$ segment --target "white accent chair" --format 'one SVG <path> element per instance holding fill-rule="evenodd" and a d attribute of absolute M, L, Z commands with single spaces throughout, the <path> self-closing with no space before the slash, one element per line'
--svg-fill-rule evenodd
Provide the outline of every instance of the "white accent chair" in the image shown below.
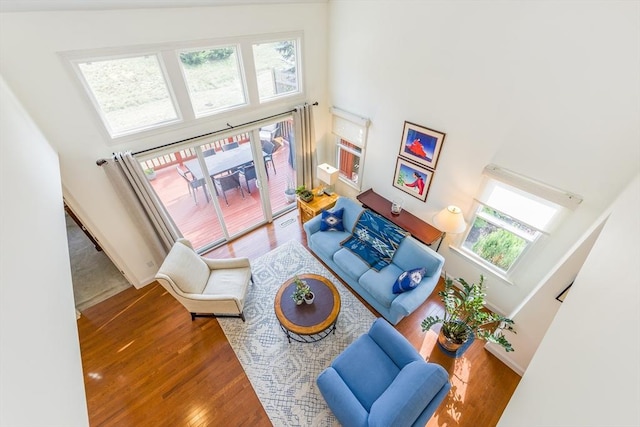
<path fill-rule="evenodd" d="M 196 317 L 239 317 L 245 322 L 243 310 L 249 282 L 253 282 L 249 258 L 210 259 L 199 256 L 187 239 L 179 239 L 172 248 L 155 276 L 156 280 L 190 312 L 193 321 Z"/>

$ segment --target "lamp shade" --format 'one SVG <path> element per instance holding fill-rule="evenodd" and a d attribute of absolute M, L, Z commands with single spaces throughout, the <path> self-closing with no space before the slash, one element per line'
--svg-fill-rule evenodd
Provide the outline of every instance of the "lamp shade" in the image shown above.
<path fill-rule="evenodd" d="M 461 209 L 455 206 L 451 205 L 437 213 L 433 218 L 434 225 L 440 230 L 446 233 L 451 233 L 453 234 L 460 233 L 465 230 L 466 224 Z"/>
<path fill-rule="evenodd" d="M 322 182 L 328 185 L 333 185 L 337 182 L 339 173 L 338 169 L 326 163 L 324 163 L 317 166 L 317 178 Z"/>

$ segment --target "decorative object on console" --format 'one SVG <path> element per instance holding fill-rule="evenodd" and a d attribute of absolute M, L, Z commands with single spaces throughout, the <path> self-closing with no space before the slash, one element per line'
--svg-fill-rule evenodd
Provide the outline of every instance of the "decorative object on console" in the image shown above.
<path fill-rule="evenodd" d="M 303 185 L 301 185 L 296 189 L 296 193 L 300 198 L 302 200 L 306 202 L 308 202 L 312 201 L 314 197 L 313 192 L 309 190 Z"/>
<path fill-rule="evenodd" d="M 442 324 L 438 339 L 439 346 L 447 352 L 455 352 L 469 340 L 475 337 L 502 346 L 506 352 L 514 351 L 511 344 L 504 335 L 503 331 L 515 332 L 512 326 L 514 322 L 510 319 L 498 314 L 490 312 L 485 309 L 485 301 L 486 289 L 484 285 L 484 276 L 480 276 L 479 284 L 470 284 L 461 278 L 457 279 L 463 288 L 455 286 L 453 280 L 445 274 L 445 288 L 437 294 L 442 298 L 445 307 L 444 316 L 429 316 L 422 321 L 421 325 L 423 333 L 438 323 Z"/>
<path fill-rule="evenodd" d="M 400 215 L 404 202 L 401 198 L 397 198 L 392 201 L 391 206 L 391 213 L 394 215 Z"/>
<path fill-rule="evenodd" d="M 422 201 L 426 201 L 427 195 L 434 174 L 433 170 L 429 170 L 410 162 L 402 157 L 398 157 L 394 177 L 393 186 L 412 196 L 417 198 Z"/>
<path fill-rule="evenodd" d="M 432 170 L 436 168 L 437 163 L 444 140 L 445 134 L 438 131 L 405 121 L 399 155 Z"/>
<path fill-rule="evenodd" d="M 326 163 L 324 163 L 317 166 L 317 177 L 322 183 L 327 184 L 328 187 L 322 187 L 318 193 L 318 195 L 326 194 L 330 195 L 334 195 L 333 186 L 338 181 L 339 172 L 336 168 Z"/>
<path fill-rule="evenodd" d="M 455 234 L 463 232 L 466 228 L 466 224 L 461 209 L 454 205 L 450 205 L 436 214 L 433 218 L 434 225 L 443 232 L 436 251 L 438 250 L 447 233 Z"/>

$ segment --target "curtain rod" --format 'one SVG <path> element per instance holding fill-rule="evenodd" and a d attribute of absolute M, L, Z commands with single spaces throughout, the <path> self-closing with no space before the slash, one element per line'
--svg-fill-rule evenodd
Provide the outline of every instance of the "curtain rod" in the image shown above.
<path fill-rule="evenodd" d="M 132 153 L 132 155 L 136 155 L 141 154 L 163 148 L 169 147 L 178 144 L 186 142 L 192 140 L 214 135 L 225 132 L 236 127 L 241 127 L 249 125 L 273 118 L 292 113 L 297 111 L 297 108 L 280 113 L 254 120 L 234 126 L 228 123 L 227 124 L 227 128 L 192 137 L 155 147 L 139 151 Z M 104 159 L 100 159 L 96 161 L 97 166 L 101 166 L 107 161 Z M 317 106 L 318 102 L 315 102 L 310 105 Z"/>

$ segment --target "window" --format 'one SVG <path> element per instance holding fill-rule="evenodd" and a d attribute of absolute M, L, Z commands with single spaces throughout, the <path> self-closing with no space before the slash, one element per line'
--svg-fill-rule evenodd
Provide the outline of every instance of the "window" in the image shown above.
<path fill-rule="evenodd" d="M 553 188 L 491 165 L 485 168 L 486 181 L 482 193 L 477 201 L 477 208 L 461 247 L 462 251 L 489 269 L 501 275 L 508 277 L 528 249 L 543 235 L 550 234 L 568 208 L 574 208 L 582 199 L 578 196 Z"/>
<path fill-rule="evenodd" d="M 295 40 L 285 40 L 276 42 L 253 44 L 253 51 L 259 97 L 260 103 L 282 95 L 299 92 L 299 74 L 297 44 Z"/>
<path fill-rule="evenodd" d="M 361 179 L 364 161 L 365 149 L 369 120 L 356 116 L 352 114 L 336 108 L 332 108 L 333 119 L 332 128 L 332 132 L 337 136 L 337 151 L 336 166 L 339 171 L 340 180 L 359 190 L 361 189 Z"/>
<path fill-rule="evenodd" d="M 246 104 L 245 91 L 238 58 L 237 48 L 232 46 L 202 50 L 180 51 L 179 57 L 195 116 L 200 117 L 238 106 Z"/>
<path fill-rule="evenodd" d="M 92 99 L 111 137 L 116 137 L 177 121 L 179 117 L 159 59 L 156 54 L 142 56 L 81 62 L 77 66 L 85 82 Z"/>

